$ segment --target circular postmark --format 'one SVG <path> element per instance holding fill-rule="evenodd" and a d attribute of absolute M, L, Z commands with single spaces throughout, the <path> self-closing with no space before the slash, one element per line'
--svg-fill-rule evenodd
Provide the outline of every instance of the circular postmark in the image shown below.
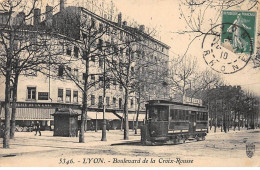
<path fill-rule="evenodd" d="M 211 28 L 205 35 L 202 42 L 203 57 L 207 65 L 217 72 L 225 74 L 231 74 L 236 72 L 244 68 L 248 63 L 253 53 L 253 45 L 249 33 L 243 27 L 236 25 L 232 23 L 222 23 Z M 236 36 L 236 34 L 231 34 L 236 31 L 239 31 L 239 37 Z"/>

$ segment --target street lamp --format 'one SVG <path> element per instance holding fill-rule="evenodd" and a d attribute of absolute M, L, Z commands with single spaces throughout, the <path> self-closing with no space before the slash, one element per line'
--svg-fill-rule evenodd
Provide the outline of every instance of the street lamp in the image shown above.
<path fill-rule="evenodd" d="M 103 123 L 102 132 L 102 136 L 101 141 L 107 141 L 106 136 L 106 124 L 105 113 L 106 111 L 105 104 L 106 88 L 106 73 L 105 60 L 105 56 L 104 54 L 103 67 Z"/>

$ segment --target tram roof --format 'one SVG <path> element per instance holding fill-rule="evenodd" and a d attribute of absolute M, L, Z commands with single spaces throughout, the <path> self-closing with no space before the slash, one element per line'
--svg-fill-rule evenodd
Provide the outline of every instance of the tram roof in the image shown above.
<path fill-rule="evenodd" d="M 176 102 L 165 100 L 149 100 L 148 103 L 151 104 L 160 104 L 164 105 L 162 104 L 167 105 L 178 105 L 187 106 L 201 108 L 207 108 L 205 106 L 201 106 L 186 104 L 178 102 Z"/>

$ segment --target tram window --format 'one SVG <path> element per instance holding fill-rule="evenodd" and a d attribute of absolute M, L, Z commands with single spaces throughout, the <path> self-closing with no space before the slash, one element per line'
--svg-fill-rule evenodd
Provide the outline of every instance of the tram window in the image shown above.
<path fill-rule="evenodd" d="M 199 112 L 196 112 L 196 119 L 199 120 L 200 120 L 199 117 L 200 119 L 199 115 Z"/>
<path fill-rule="evenodd" d="M 171 108 L 170 113 L 171 120 L 172 120 L 176 119 L 174 118 L 175 116 L 173 108 L 172 110 Z"/>
<path fill-rule="evenodd" d="M 153 121 L 157 121 L 158 117 L 158 112 L 157 108 L 155 108 L 151 107 L 149 110 L 149 118 L 153 119 L 151 120 Z"/>
<path fill-rule="evenodd" d="M 204 120 L 207 120 L 208 117 L 206 112 L 204 112 Z"/>
<path fill-rule="evenodd" d="M 167 121 L 168 119 L 168 114 L 166 109 L 165 108 L 161 108 L 157 110 L 159 110 L 159 121 Z"/>
<path fill-rule="evenodd" d="M 172 120 L 176 120 L 177 118 L 177 110 L 173 110 L 172 108 L 171 113 Z"/>
<path fill-rule="evenodd" d="M 176 120 L 177 118 L 177 110 L 173 110 L 173 119 Z"/>
<path fill-rule="evenodd" d="M 186 110 L 185 113 L 186 111 L 186 116 L 185 120 L 189 120 L 189 111 Z"/>
<path fill-rule="evenodd" d="M 180 114 L 181 114 L 180 120 L 184 120 L 185 118 L 185 114 L 184 110 L 180 110 Z"/>
<path fill-rule="evenodd" d="M 179 110 L 176 110 L 176 120 L 179 120 Z"/>

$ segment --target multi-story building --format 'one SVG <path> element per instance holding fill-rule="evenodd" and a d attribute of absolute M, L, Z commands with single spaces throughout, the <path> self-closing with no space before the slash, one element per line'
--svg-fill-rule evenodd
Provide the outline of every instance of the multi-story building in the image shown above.
<path fill-rule="evenodd" d="M 118 13 L 118 22 L 114 22 L 104 17 L 99 16 L 84 8 L 72 6 L 65 7 L 63 0 L 60 1 L 60 12 L 53 14 L 53 7 L 46 5 L 45 20 L 41 21 L 41 9 L 34 9 L 34 17 L 33 27 L 37 27 L 38 29 L 51 30 L 49 36 L 49 44 L 56 42 L 52 49 L 60 52 L 51 57 L 59 58 L 60 64 L 50 66 L 46 73 L 39 72 L 33 70 L 24 72 L 19 78 L 17 100 L 17 112 L 16 120 L 23 121 L 30 125 L 31 120 L 41 120 L 43 125 L 49 126 L 54 117 L 50 115 L 54 113 L 56 108 L 63 107 L 70 107 L 81 115 L 82 93 L 82 88 L 86 75 L 86 61 L 84 58 L 84 46 L 89 45 L 84 42 L 85 38 L 89 36 L 87 29 L 91 27 L 100 32 L 93 37 L 93 48 L 99 50 L 99 54 L 102 53 L 98 46 L 109 46 L 110 50 L 115 50 L 112 54 L 107 56 L 108 60 L 114 62 L 120 63 L 120 58 L 125 58 L 131 54 L 135 59 L 131 60 L 130 67 L 131 73 L 136 72 L 139 80 L 143 80 L 140 88 L 142 91 L 143 100 L 168 97 L 167 87 L 163 85 L 164 83 L 164 77 L 167 73 L 168 63 L 168 51 L 170 47 L 154 38 L 150 34 L 145 32 L 145 28 L 142 24 L 138 29 L 128 25 L 126 21 L 122 21 L 122 14 Z M 89 60 L 89 69 L 88 84 L 93 85 L 88 89 L 87 104 L 88 109 L 87 116 L 88 120 L 102 119 L 103 117 L 101 108 L 103 103 L 103 86 L 104 58 L 99 55 L 93 55 Z M 117 79 L 110 78 L 106 85 L 106 119 L 119 123 L 112 124 L 113 128 L 119 128 L 121 119 L 123 115 L 124 95 L 124 89 Z M 136 116 L 137 103 L 136 92 L 130 92 L 129 103 L 129 121 L 133 121 Z M 0 102 L 4 100 L 5 81 L 4 77 L 0 74 Z M 126 43 L 133 34 L 137 35 L 141 38 L 137 41 L 131 43 L 131 47 Z M 2 119 L 4 115 L 4 110 L 1 106 L 0 113 Z M 140 122 L 144 117 L 142 113 L 139 117 Z M 141 109 L 143 112 L 144 106 L 143 102 Z"/>

